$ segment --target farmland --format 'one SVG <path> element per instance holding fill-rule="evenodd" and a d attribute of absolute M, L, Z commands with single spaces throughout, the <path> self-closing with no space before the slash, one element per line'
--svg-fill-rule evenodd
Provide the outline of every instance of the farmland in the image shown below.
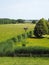
<path fill-rule="evenodd" d="M 41 65 L 42 64 L 42 65 L 48 65 L 49 64 L 49 58 L 48 57 L 0 57 L 0 65 Z M 24 27 L 28 27 L 28 30 L 27 31 L 30 31 L 30 30 L 33 31 L 34 27 L 35 27 L 35 24 L 31 24 L 31 23 L 30 24 L 29 23 L 28 24 L 26 23 L 26 24 L 2 24 L 0 25 L 0 42 L 5 41 L 12 38 L 13 37 L 17 36 L 17 35 L 21 35 L 22 33 L 25 33 L 25 31 L 24 31 Z M 23 42 L 26 45 L 26 47 L 34 47 L 37 46 L 37 47 L 46 47 L 46 48 L 49 48 L 49 36 L 46 35 L 46 36 L 44 36 L 44 38 L 34 38 L 33 36 L 32 38 L 26 38 L 26 39 L 24 39 L 23 41 L 20 42 L 17 42 L 15 43 L 15 47 L 22 47 Z M 6 48 L 9 49 L 9 47 Z M 4 45 L 6 47 L 6 45 Z M 34 36 L 34 35 L 31 35 Z M 7 46 L 9 46 L 7 45 Z M 10 44 L 9 45 L 10 45 Z M 10 60 L 9 60 L 10 59 Z"/>
<path fill-rule="evenodd" d="M 7 39 L 11 38 L 20 34 L 25 33 L 24 28 L 24 27 L 28 27 L 28 30 L 26 31 L 32 30 L 33 30 L 33 29 L 35 25 L 31 24 L 1 24 L 0 27 L 0 42 L 3 41 L 7 40 Z M 30 25 L 31 25 L 31 26 L 30 27 Z"/>
<path fill-rule="evenodd" d="M 24 33 L 25 33 L 24 28 L 24 27 L 28 27 L 28 30 L 26 31 L 30 31 L 31 30 L 32 32 L 35 26 L 35 24 L 30 24 L 32 23 L 28 24 L 30 23 L 26 24 L 4 24 L 0 25 L 0 42 L 5 41 L 6 41 L 6 40 L 21 34 Z M 45 38 L 37 39 L 39 38 L 28 38 L 23 41 L 24 43 L 25 41 L 26 46 L 40 46 L 49 47 L 49 38 L 48 40 L 49 37 L 45 36 Z M 21 41 L 19 44 L 16 43 L 17 46 L 21 46 L 22 45 Z"/>

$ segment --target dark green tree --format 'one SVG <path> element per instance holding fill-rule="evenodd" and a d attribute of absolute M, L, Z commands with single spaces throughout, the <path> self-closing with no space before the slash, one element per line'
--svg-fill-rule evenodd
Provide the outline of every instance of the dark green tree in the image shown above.
<path fill-rule="evenodd" d="M 32 23 L 35 24 L 36 22 L 36 20 L 33 20 Z"/>
<path fill-rule="evenodd" d="M 46 20 L 43 18 L 39 20 L 34 29 L 34 35 L 37 37 L 42 37 L 42 35 L 44 35 L 48 33 L 48 24 L 47 20 Z"/>
<path fill-rule="evenodd" d="M 24 23 L 24 20 L 20 19 L 17 19 L 17 23 Z"/>

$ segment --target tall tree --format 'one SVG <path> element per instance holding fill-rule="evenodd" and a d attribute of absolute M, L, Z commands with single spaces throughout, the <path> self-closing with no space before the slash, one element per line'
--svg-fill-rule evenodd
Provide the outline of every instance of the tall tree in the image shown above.
<path fill-rule="evenodd" d="M 39 20 L 34 29 L 34 35 L 37 37 L 42 37 L 42 35 L 44 35 L 48 33 L 48 24 L 47 20 L 46 20 L 43 18 Z"/>

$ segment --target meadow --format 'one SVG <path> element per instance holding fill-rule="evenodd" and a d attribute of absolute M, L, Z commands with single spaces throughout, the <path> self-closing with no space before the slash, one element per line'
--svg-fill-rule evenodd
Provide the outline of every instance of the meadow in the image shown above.
<path fill-rule="evenodd" d="M 49 58 L 43 57 L 0 57 L 0 65 L 49 65 Z"/>
<path fill-rule="evenodd" d="M 20 44 L 17 43 L 16 45 L 18 46 L 22 46 L 22 44 L 24 42 L 25 45 L 26 43 L 26 47 L 30 46 L 34 47 L 34 46 L 47 47 L 49 48 L 49 37 L 45 37 L 47 38 L 40 38 L 42 39 L 36 38 L 28 38 L 26 39 L 22 42 L 18 43 Z"/>
<path fill-rule="evenodd" d="M 12 38 L 13 37 L 17 36 L 18 35 L 22 35 L 20 34 L 25 33 L 24 28 L 24 27 L 28 27 L 28 28 L 27 32 L 31 30 L 32 32 L 34 30 L 35 24 L 34 24 L 28 23 L 30 24 L 1 24 L 0 27 L 0 42 L 2 42 Z M 49 57 L 0 57 L 0 65 L 48 65 L 49 63 Z M 49 48 L 49 36 L 45 35 L 47 36 L 44 36 L 44 38 L 34 38 L 34 34 L 33 36 L 32 34 L 33 37 L 31 38 L 27 38 L 20 42 L 14 43 L 14 46 L 17 47 L 22 47 L 23 42 L 26 46 L 27 47 L 37 47 L 35 46 L 40 47 L 44 47 Z M 6 50 L 10 49 L 11 51 L 12 47 L 11 48 L 7 46 L 9 45 L 10 47 L 10 42 L 9 44 L 5 43 L 7 44 L 2 45 L 6 47 L 4 50 L 4 52 L 6 48 Z M 0 45 L 0 51 L 2 49 Z"/>
<path fill-rule="evenodd" d="M 11 38 L 21 34 L 24 33 L 25 33 L 24 27 L 28 27 L 28 28 L 27 32 L 31 30 L 32 32 L 35 26 L 35 24 L 27 23 L 25 24 L 1 24 L 0 27 L 0 42 L 5 41 Z M 45 36 L 45 38 L 40 38 L 42 39 L 36 38 L 28 38 L 22 42 L 25 42 L 26 46 L 44 46 L 49 47 L 49 37 Z M 17 46 L 21 46 L 22 45 L 21 41 L 18 45 L 16 42 Z"/>
<path fill-rule="evenodd" d="M 16 36 L 20 34 L 25 33 L 24 28 L 24 27 L 28 27 L 28 30 L 26 31 L 33 30 L 35 25 L 31 24 L 1 24 L 0 27 L 0 43 L 2 41 L 6 41 L 6 40 Z"/>

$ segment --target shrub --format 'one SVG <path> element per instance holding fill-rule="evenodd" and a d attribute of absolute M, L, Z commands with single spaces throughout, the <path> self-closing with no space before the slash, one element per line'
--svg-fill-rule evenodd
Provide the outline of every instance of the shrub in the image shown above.
<path fill-rule="evenodd" d="M 17 47 L 15 50 L 15 54 L 18 56 L 49 56 L 49 48 L 41 47 Z"/>
<path fill-rule="evenodd" d="M 29 31 L 29 37 L 32 37 L 32 33 L 33 35 L 32 31 Z"/>
<path fill-rule="evenodd" d="M 25 34 L 22 34 L 22 38 L 24 39 L 27 38 L 27 34 L 23 33 Z"/>
<path fill-rule="evenodd" d="M 14 37 L 10 39 L 14 42 L 18 42 L 18 41 L 17 37 Z"/>
<path fill-rule="evenodd" d="M 25 33 L 27 34 L 27 37 L 29 37 L 29 32 Z"/>
<path fill-rule="evenodd" d="M 15 50 L 14 49 L 13 42 L 10 40 L 5 41 L 7 42 L 2 42 L 0 45 L 0 56 L 6 56 L 11 54 L 11 56 L 13 55 L 11 53 Z"/>
<path fill-rule="evenodd" d="M 26 46 L 27 45 L 23 43 L 22 46 Z"/>
<path fill-rule="evenodd" d="M 18 38 L 18 42 L 22 41 L 22 35 L 18 35 L 17 38 Z"/>
<path fill-rule="evenodd" d="M 34 35 L 37 37 L 42 37 L 42 35 L 44 35 L 48 33 L 48 28 L 47 24 L 48 22 L 43 18 L 39 20 L 34 29 Z"/>

